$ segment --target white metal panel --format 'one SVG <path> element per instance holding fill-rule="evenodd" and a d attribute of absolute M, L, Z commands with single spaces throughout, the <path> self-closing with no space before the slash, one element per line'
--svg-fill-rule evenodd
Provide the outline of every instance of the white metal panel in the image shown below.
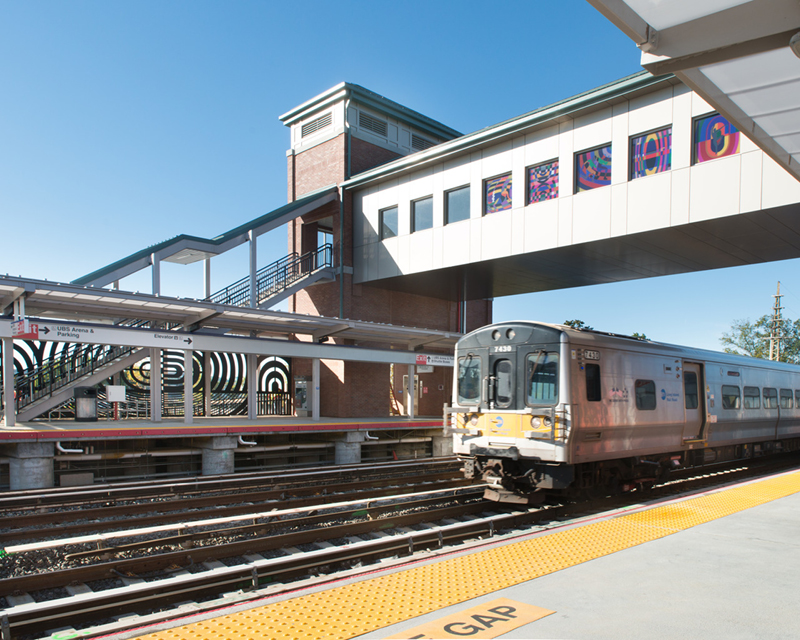
<path fill-rule="evenodd" d="M 433 268 L 433 229 L 427 229 L 411 234 L 408 239 L 409 257 L 407 262 L 403 262 L 402 269 L 402 273 L 414 273 L 422 271 L 427 271 Z"/>
<path fill-rule="evenodd" d="M 433 240 L 432 269 L 439 269 L 443 267 L 443 251 L 444 231 L 444 227 L 441 226 L 437 227 L 432 228 Z"/>
<path fill-rule="evenodd" d="M 373 245 L 376 249 L 377 256 L 377 278 L 381 278 L 392 277 L 400 274 L 399 261 L 399 246 L 400 238 L 395 237 Z"/>
<path fill-rule="evenodd" d="M 710 113 L 716 110 L 709 103 L 696 93 L 692 93 L 692 118 Z"/>
<path fill-rule="evenodd" d="M 397 246 L 396 263 L 398 267 L 398 274 L 408 273 L 411 258 L 410 251 L 410 236 L 406 235 L 397 238 Z"/>
<path fill-rule="evenodd" d="M 690 201 L 690 190 L 691 168 L 684 168 L 677 170 L 673 169 L 671 172 L 671 226 L 675 226 L 689 223 Z"/>
<path fill-rule="evenodd" d="M 572 221 L 573 225 L 572 238 L 573 244 L 608 238 L 610 234 L 611 222 L 611 189 L 607 187 L 602 187 L 578 194 L 573 197 L 573 208 Z"/>
<path fill-rule="evenodd" d="M 524 210 L 525 225 L 524 230 L 524 252 L 530 252 L 558 247 L 559 210 L 560 206 L 559 198 L 550 200 L 528 206 Z"/>
<path fill-rule="evenodd" d="M 525 249 L 525 209 L 521 207 L 519 208 L 514 208 L 511 213 L 511 243 L 510 252 L 515 255 L 524 253 Z"/>
<path fill-rule="evenodd" d="M 469 262 L 477 262 L 483 259 L 481 250 L 482 248 L 482 238 L 484 223 L 484 217 L 470 218 L 470 231 L 469 254 Z"/>
<path fill-rule="evenodd" d="M 558 229 L 558 246 L 564 246 L 572 244 L 572 237 L 573 217 L 572 215 L 574 196 L 556 199 L 559 204 Z"/>
<path fill-rule="evenodd" d="M 443 190 L 447 190 L 471 184 L 471 172 L 472 168 L 469 162 L 469 156 L 463 156 L 458 158 L 459 162 L 451 161 L 444 163 L 441 177 Z"/>
<path fill-rule="evenodd" d="M 672 127 L 672 170 L 685 168 L 691 166 L 691 158 L 692 146 L 691 142 L 692 130 L 692 116 L 693 94 L 689 92 L 684 92 L 680 95 L 676 95 L 672 101 L 673 114 Z"/>
<path fill-rule="evenodd" d="M 629 138 L 628 133 L 629 126 L 627 105 L 615 105 L 613 108 L 613 116 L 611 120 L 612 128 L 612 136 L 611 140 L 612 144 L 612 185 L 625 183 L 628 179 Z"/>
<path fill-rule="evenodd" d="M 628 233 L 636 233 L 670 226 L 671 214 L 671 172 L 665 172 L 633 180 L 628 185 Z"/>
<path fill-rule="evenodd" d="M 782 167 L 769 157 L 764 157 L 763 164 L 762 208 L 767 209 L 800 201 L 800 183 Z"/>
<path fill-rule="evenodd" d="M 559 125 L 554 125 L 529 134 L 525 135 L 525 166 L 533 166 L 558 158 L 559 154 Z"/>
<path fill-rule="evenodd" d="M 691 170 L 690 205 L 690 221 L 695 222 L 732 215 L 739 213 L 739 201 L 741 166 L 741 157 L 737 155 L 705 162 L 695 165 Z"/>
<path fill-rule="evenodd" d="M 629 103 L 629 124 L 628 135 L 633 136 L 658 128 L 663 128 L 672 124 L 672 109 L 673 89 L 669 87 L 647 95 L 634 98 Z"/>
<path fill-rule="evenodd" d="M 511 232 L 512 212 L 509 210 L 488 215 L 483 218 L 483 229 L 481 251 L 482 260 L 487 260 L 511 255 Z"/>
<path fill-rule="evenodd" d="M 465 220 L 459 222 L 446 225 L 442 231 L 443 244 L 442 251 L 442 267 L 448 267 L 468 263 L 470 256 L 470 238 L 471 220 Z"/>
<path fill-rule="evenodd" d="M 559 144 L 559 198 L 573 195 L 574 171 L 574 131 L 572 126 L 572 122 L 567 122 L 560 125 Z M 562 244 L 561 239 L 558 244 Z"/>
<path fill-rule="evenodd" d="M 573 152 L 575 153 L 606 144 L 610 142 L 612 138 L 612 109 L 609 107 L 575 118 L 573 132 Z"/>
<path fill-rule="evenodd" d="M 741 154 L 741 182 L 740 205 L 739 210 L 743 213 L 761 210 L 762 174 L 762 169 L 764 154 L 759 150 Z"/>
<path fill-rule="evenodd" d="M 612 237 L 625 235 L 628 231 L 627 217 L 628 207 L 628 187 L 626 183 L 621 185 L 615 185 L 611 187 L 612 192 L 611 201 L 611 213 L 610 234 Z"/>
<path fill-rule="evenodd" d="M 379 258 L 380 252 L 384 252 L 389 251 L 385 244 L 381 242 L 371 243 L 364 246 L 365 268 L 365 274 L 367 278 L 371 280 L 379 278 Z M 392 242 L 392 240 L 387 240 L 386 243 Z"/>
<path fill-rule="evenodd" d="M 512 142 L 508 141 L 494 146 L 483 151 L 482 156 L 482 178 L 489 178 L 511 172 L 513 161 Z"/>
<path fill-rule="evenodd" d="M 628 5 L 649 24 L 658 30 L 662 30 L 713 14 L 738 5 L 745 4 L 750 0 L 704 0 L 700 3 L 696 0 L 670 0 L 666 2 L 658 0 L 624 0 Z"/>

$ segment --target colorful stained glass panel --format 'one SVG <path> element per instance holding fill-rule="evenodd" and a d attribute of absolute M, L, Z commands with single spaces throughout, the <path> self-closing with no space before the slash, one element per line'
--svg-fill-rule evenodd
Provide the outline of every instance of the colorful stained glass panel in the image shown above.
<path fill-rule="evenodd" d="M 740 133 L 727 119 L 717 113 L 695 120 L 693 134 L 694 158 L 695 164 L 735 154 L 739 151 Z"/>
<path fill-rule="evenodd" d="M 631 179 L 634 179 L 651 175 L 671 169 L 671 128 L 645 134 L 631 139 Z"/>
<path fill-rule="evenodd" d="M 540 202 L 558 197 L 559 163 L 557 160 L 546 163 L 528 169 L 528 204 Z"/>
<path fill-rule="evenodd" d="M 576 193 L 593 189 L 611 184 L 611 145 L 602 147 L 587 151 L 576 155 Z"/>
<path fill-rule="evenodd" d="M 512 205 L 512 183 L 511 174 L 507 174 L 502 176 L 485 181 L 485 213 L 488 214 L 511 209 Z"/>

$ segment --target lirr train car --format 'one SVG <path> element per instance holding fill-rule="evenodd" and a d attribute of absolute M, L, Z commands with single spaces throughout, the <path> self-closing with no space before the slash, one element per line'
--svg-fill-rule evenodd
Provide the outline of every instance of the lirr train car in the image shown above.
<path fill-rule="evenodd" d="M 463 336 L 457 345 L 453 405 L 450 410 L 455 453 L 465 459 L 465 472 L 468 478 L 482 479 L 490 485 L 485 497 L 498 501 L 537 502 L 548 492 L 589 493 L 625 491 L 664 479 L 673 469 L 746 458 L 800 448 L 800 366 L 652 342 L 635 338 L 536 322 L 505 322 L 484 327 Z"/>

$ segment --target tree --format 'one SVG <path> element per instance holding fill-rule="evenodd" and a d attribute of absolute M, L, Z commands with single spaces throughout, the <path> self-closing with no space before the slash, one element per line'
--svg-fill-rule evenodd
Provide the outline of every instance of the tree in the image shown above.
<path fill-rule="evenodd" d="M 564 322 L 564 325 L 568 326 L 575 329 L 593 330 L 593 327 L 589 326 L 585 322 L 581 320 L 574 319 L 572 320 L 568 320 Z"/>
<path fill-rule="evenodd" d="M 643 333 L 635 332 L 630 336 L 639 340 L 648 340 L 647 336 Z"/>
<path fill-rule="evenodd" d="M 769 359 L 772 316 L 768 314 L 763 316 L 753 323 L 749 321 L 739 320 L 733 322 L 730 333 L 724 333 L 720 340 L 724 346 L 724 352 L 764 359 Z M 777 333 L 781 335 L 779 361 L 800 364 L 800 320 L 793 320 L 782 318 Z"/>

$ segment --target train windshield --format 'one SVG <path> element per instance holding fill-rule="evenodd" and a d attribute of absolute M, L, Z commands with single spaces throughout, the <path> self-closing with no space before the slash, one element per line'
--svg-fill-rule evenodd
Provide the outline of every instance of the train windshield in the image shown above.
<path fill-rule="evenodd" d="M 527 360 L 527 404 L 532 405 L 549 405 L 556 404 L 558 400 L 558 352 L 539 351 L 528 355 Z"/>
<path fill-rule="evenodd" d="M 464 357 L 458 358 L 458 376 L 457 380 L 458 398 L 459 405 L 468 405 L 479 404 L 481 398 L 480 387 L 481 363 L 480 359 L 470 354 Z"/>

